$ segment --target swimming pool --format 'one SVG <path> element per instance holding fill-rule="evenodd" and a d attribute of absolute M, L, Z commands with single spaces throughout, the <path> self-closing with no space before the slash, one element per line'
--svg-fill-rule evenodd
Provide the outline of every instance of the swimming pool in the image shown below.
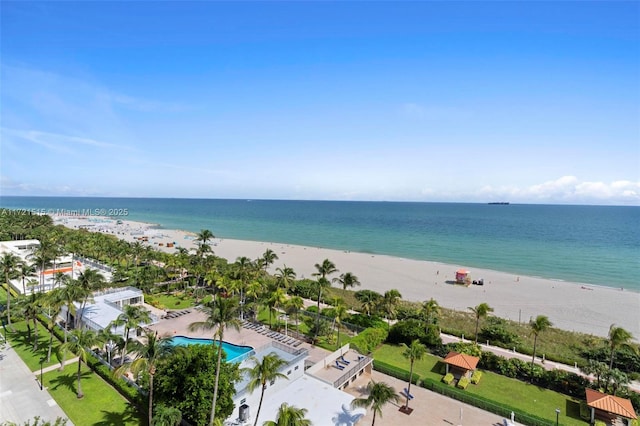
<path fill-rule="evenodd" d="M 234 362 L 238 363 L 242 361 L 252 354 L 253 354 L 253 348 L 249 346 L 241 346 L 223 341 L 222 343 L 222 347 L 226 355 L 225 359 L 229 362 Z M 213 339 L 199 338 L 194 338 L 183 336 L 174 336 L 171 340 L 173 346 L 183 346 L 197 344 L 211 344 L 215 341 Z"/>

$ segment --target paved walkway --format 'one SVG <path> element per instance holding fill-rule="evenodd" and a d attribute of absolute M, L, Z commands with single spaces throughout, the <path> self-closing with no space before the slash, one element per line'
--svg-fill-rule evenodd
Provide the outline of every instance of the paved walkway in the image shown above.
<path fill-rule="evenodd" d="M 461 425 L 484 426 L 503 426 L 503 418 L 497 415 L 480 409 L 417 386 L 411 386 L 411 392 L 414 398 L 409 404 L 413 411 L 409 416 L 399 411 L 400 406 L 406 401 L 402 399 L 396 404 L 389 404 L 384 407 L 382 413 L 382 418 L 376 416 L 376 425 L 429 426 L 456 426 Z M 392 386 L 397 392 L 406 387 L 406 382 L 375 371 L 370 375 L 364 374 L 344 390 L 356 398 L 366 397 L 364 390 L 368 382 L 372 379 L 378 382 L 384 382 Z M 371 424 L 373 414 L 370 408 L 367 413 L 359 423 L 363 425 Z"/>
<path fill-rule="evenodd" d="M 38 415 L 43 421 L 55 421 L 58 417 L 68 419 L 66 415 L 53 399 L 46 389 L 40 390 L 39 375 L 33 374 L 8 342 L 4 349 L 0 351 L 0 422 L 8 421 L 23 424 Z M 72 422 L 68 421 L 67 425 L 72 426 Z"/>

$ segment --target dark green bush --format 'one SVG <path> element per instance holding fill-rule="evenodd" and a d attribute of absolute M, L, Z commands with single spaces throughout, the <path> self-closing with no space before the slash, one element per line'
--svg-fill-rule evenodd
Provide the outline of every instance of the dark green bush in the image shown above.
<path fill-rule="evenodd" d="M 351 339 L 350 346 L 363 354 L 371 354 L 378 346 L 384 342 L 387 337 L 387 331 L 380 328 L 368 328 Z"/>

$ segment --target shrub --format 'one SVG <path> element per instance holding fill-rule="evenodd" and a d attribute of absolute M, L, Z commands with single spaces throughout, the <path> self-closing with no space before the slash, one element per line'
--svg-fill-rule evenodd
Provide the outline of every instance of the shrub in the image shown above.
<path fill-rule="evenodd" d="M 472 384 L 478 384 L 481 378 L 483 373 L 481 371 L 477 370 L 475 370 L 472 375 L 471 380 L 470 380 Z"/>
<path fill-rule="evenodd" d="M 449 385 L 453 382 L 454 378 L 454 377 L 452 373 L 449 373 L 445 375 L 442 380 L 445 384 Z"/>
<path fill-rule="evenodd" d="M 308 312 L 313 313 L 315 313 L 313 314 L 318 313 L 318 309 L 317 306 L 310 306 L 305 310 Z"/>
<path fill-rule="evenodd" d="M 386 340 L 388 334 L 386 330 L 378 328 L 368 328 L 356 336 L 351 340 L 350 345 L 361 353 L 366 354 L 370 354 L 376 348 Z"/>
<path fill-rule="evenodd" d="M 466 389 L 469 384 L 469 379 L 466 377 L 462 377 L 458 382 L 456 386 L 461 389 Z"/>
<path fill-rule="evenodd" d="M 380 317 L 376 316 L 368 316 L 364 314 L 353 314 L 349 319 L 349 323 L 365 328 L 382 328 L 387 329 L 387 325 Z"/>
<path fill-rule="evenodd" d="M 494 344 L 512 345 L 518 343 L 518 335 L 508 330 L 508 324 L 506 320 L 492 316 L 487 318 L 485 325 L 480 331 L 479 336 L 481 340 L 488 340 Z"/>
<path fill-rule="evenodd" d="M 420 340 L 420 341 L 426 337 L 425 329 L 422 323 L 415 319 L 409 319 L 404 321 L 400 321 L 391 327 L 386 342 L 393 344 L 398 344 L 403 343 L 410 345 L 412 341 L 416 340 Z"/>
<path fill-rule="evenodd" d="M 583 400 L 580 404 L 580 418 L 586 421 L 590 421 L 590 410 L 586 402 Z"/>
<path fill-rule="evenodd" d="M 606 423 L 603 421 L 599 420 L 595 420 L 594 426 L 606 426 Z"/>

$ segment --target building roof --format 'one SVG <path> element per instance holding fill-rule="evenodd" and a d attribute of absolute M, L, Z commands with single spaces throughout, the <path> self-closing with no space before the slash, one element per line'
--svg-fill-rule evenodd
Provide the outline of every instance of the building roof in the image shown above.
<path fill-rule="evenodd" d="M 586 395 L 587 405 L 591 407 L 627 418 L 636 419 L 637 417 L 630 400 L 611 395 L 606 394 L 586 387 Z"/>
<path fill-rule="evenodd" d="M 354 397 L 347 393 L 334 388 L 330 385 L 322 382 L 314 377 L 304 374 L 303 376 L 290 383 L 284 388 L 275 393 L 269 394 L 264 400 L 258 421 L 258 424 L 275 419 L 279 406 L 284 402 L 290 405 L 308 410 L 305 417 L 313 422 L 311 424 L 329 426 L 354 425 L 367 411 L 360 409 L 351 409 L 351 403 Z M 258 407 L 250 407 L 255 411 Z"/>
<path fill-rule="evenodd" d="M 457 367 L 462 368 L 466 370 L 475 370 L 480 359 L 477 357 L 453 351 L 450 351 L 443 361 L 448 364 Z"/>

